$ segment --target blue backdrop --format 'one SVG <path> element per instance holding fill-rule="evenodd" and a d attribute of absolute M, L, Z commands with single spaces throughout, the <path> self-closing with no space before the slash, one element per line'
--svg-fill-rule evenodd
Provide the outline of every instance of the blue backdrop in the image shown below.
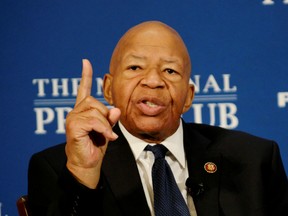
<path fill-rule="evenodd" d="M 1 74 L 0 85 L 1 90 L 0 99 L 1 142 L 0 147 L 0 214 L 10 216 L 17 215 L 15 201 L 21 195 L 27 193 L 27 170 L 29 158 L 32 154 L 45 148 L 65 141 L 64 129 L 66 113 L 71 109 L 75 100 L 75 95 L 81 72 L 81 58 L 89 58 L 94 66 L 95 79 L 93 93 L 99 100 L 103 100 L 101 87 L 103 74 L 107 72 L 111 53 L 120 36 L 131 26 L 147 20 L 160 20 L 175 28 L 182 36 L 188 47 L 193 63 L 193 73 L 190 80 L 196 85 L 197 94 L 193 105 L 188 113 L 184 115 L 185 120 L 217 125 L 232 129 L 243 130 L 256 135 L 275 140 L 279 144 L 286 171 L 288 171 L 288 130 L 288 81 L 287 77 L 288 59 L 288 0 L 203 0 L 199 1 L 193 0 L 186 1 L 160 0 L 156 1 L 142 0 L 104 1 L 48 0 L 22 1 L 0 0 L 0 70 Z"/>

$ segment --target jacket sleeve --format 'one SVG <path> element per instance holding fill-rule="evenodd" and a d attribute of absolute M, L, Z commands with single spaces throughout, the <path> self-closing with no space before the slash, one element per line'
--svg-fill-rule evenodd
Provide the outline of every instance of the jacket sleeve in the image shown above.
<path fill-rule="evenodd" d="M 92 190 L 79 183 L 66 168 L 66 159 L 58 161 L 52 161 L 42 153 L 39 153 L 32 156 L 29 164 L 28 177 L 28 193 L 29 203 L 28 203 L 31 215 L 36 216 L 42 215 L 49 216 L 86 216 L 95 215 L 93 216 L 101 215 L 101 187 L 94 190 Z"/>

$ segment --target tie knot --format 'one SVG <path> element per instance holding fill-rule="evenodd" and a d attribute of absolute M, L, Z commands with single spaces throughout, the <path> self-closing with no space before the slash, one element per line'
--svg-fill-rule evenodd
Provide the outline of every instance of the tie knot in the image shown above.
<path fill-rule="evenodd" d="M 146 151 L 152 151 L 155 157 L 155 160 L 159 158 L 165 158 L 166 153 L 168 150 L 164 145 L 160 144 L 157 144 L 153 146 L 149 145 L 148 144 L 145 148 Z"/>

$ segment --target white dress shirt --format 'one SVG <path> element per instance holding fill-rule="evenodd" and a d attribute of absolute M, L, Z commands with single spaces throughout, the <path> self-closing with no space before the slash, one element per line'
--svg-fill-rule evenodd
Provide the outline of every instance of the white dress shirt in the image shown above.
<path fill-rule="evenodd" d="M 176 132 L 161 143 L 169 150 L 165 157 L 166 160 L 171 168 L 172 171 L 177 184 L 184 199 L 188 206 L 191 216 L 197 216 L 195 208 L 192 197 L 188 195 L 185 183 L 188 176 L 188 169 L 187 162 L 185 156 L 183 141 L 183 134 L 182 121 L 180 121 L 180 125 Z M 155 159 L 154 154 L 150 151 L 146 151 L 144 150 L 147 145 L 156 145 L 154 144 L 148 143 L 134 136 L 127 131 L 120 121 L 119 124 L 121 130 L 128 142 L 135 158 L 146 198 L 152 216 L 155 215 L 153 206 L 154 200 L 152 178 L 152 167 Z"/>

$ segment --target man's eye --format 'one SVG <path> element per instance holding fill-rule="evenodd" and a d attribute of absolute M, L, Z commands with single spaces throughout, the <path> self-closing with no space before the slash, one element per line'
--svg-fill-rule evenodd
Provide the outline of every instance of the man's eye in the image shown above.
<path fill-rule="evenodd" d="M 165 70 L 167 73 L 172 74 L 176 73 L 176 71 L 172 69 L 169 68 Z"/>
<path fill-rule="evenodd" d="M 130 65 L 129 70 L 132 70 L 134 71 L 141 68 L 138 66 L 131 66 Z"/>

